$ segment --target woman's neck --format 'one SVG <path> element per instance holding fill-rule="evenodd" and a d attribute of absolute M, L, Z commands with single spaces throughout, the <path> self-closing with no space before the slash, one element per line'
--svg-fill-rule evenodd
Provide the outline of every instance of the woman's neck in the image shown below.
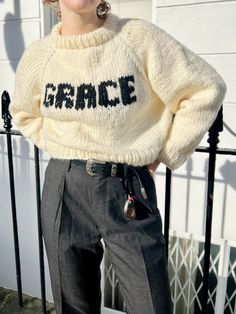
<path fill-rule="evenodd" d="M 78 35 L 93 31 L 100 27 L 104 24 L 104 20 L 97 17 L 96 13 L 92 12 L 93 13 L 79 14 L 71 14 L 67 14 L 67 12 L 63 12 L 65 13 L 62 16 L 62 22 L 61 35 L 65 36 Z"/>
<path fill-rule="evenodd" d="M 94 23 L 90 24 L 90 25 L 94 26 L 93 30 L 86 28 L 86 32 L 82 32 L 81 29 L 77 29 L 79 23 L 69 24 L 68 29 L 66 23 L 63 32 L 62 29 L 62 21 L 56 24 L 53 28 L 51 34 L 51 38 L 53 41 L 53 43 L 56 47 L 66 49 L 66 48 L 71 49 L 79 49 L 83 48 L 94 47 L 110 40 L 117 34 L 120 20 L 118 16 L 110 12 L 106 16 L 105 20 L 102 20 L 103 24 L 99 27 L 99 26 L 96 27 Z"/>

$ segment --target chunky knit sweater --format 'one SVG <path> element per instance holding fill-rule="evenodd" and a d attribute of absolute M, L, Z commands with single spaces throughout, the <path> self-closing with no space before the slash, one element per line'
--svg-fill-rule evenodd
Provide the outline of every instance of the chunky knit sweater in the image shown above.
<path fill-rule="evenodd" d="M 158 160 L 173 170 L 182 165 L 192 154 L 214 121 L 221 106 L 226 92 L 226 85 L 223 79 L 212 66 L 157 25 L 141 19 L 121 18 L 113 13 L 109 13 L 103 25 L 95 30 L 78 35 L 63 36 L 60 32 L 61 22 L 55 25 L 50 34 L 32 43 L 25 51 L 17 67 L 14 96 L 10 106 L 10 111 L 16 126 L 24 136 L 31 139 L 34 144 L 55 158 L 70 159 L 85 159 L 94 158 L 99 160 L 126 163 L 136 166 L 146 165 Z"/>

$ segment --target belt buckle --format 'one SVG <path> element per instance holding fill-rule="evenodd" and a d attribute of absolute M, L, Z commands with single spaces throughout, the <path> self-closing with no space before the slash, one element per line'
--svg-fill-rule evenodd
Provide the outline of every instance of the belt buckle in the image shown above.
<path fill-rule="evenodd" d="M 88 159 L 86 162 L 86 170 L 89 175 L 94 176 L 99 175 L 95 173 L 93 171 L 93 165 L 96 163 L 105 164 L 106 162 L 107 161 L 103 161 L 95 159 Z"/>

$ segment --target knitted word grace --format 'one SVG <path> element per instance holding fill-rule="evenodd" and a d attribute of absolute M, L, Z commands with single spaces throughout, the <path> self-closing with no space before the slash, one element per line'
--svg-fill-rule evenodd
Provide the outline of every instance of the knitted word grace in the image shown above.
<path fill-rule="evenodd" d="M 82 110 L 84 109 L 87 101 L 87 108 L 95 108 L 97 103 L 97 96 L 98 98 L 98 104 L 105 107 L 112 106 L 116 106 L 121 103 L 126 106 L 129 105 L 137 100 L 136 95 L 131 95 L 131 93 L 135 91 L 134 85 L 129 85 L 130 82 L 134 83 L 134 75 L 128 75 L 126 76 L 122 76 L 118 78 L 118 82 L 110 80 L 102 81 L 98 86 L 98 96 L 96 90 L 95 85 L 82 83 L 82 84 L 76 87 L 68 83 L 60 83 L 56 85 L 52 83 L 46 84 L 43 105 L 47 107 L 53 106 L 60 109 L 64 106 L 70 109 L 74 107 L 77 110 L 81 109 Z M 119 89 L 120 97 L 114 97 L 113 99 L 109 99 L 108 94 L 108 87 L 111 87 L 115 89 Z"/>

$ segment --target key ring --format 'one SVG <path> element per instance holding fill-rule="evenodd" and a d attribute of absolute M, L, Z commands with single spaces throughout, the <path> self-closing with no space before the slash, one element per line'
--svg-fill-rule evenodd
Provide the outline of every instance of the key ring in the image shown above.
<path fill-rule="evenodd" d="M 136 206 L 135 204 L 138 200 L 137 196 L 136 198 L 132 185 L 131 184 L 130 176 L 131 178 L 132 174 L 128 174 L 128 169 L 132 169 L 134 172 L 139 182 L 141 193 L 144 199 L 147 199 L 147 195 L 144 187 L 142 184 L 141 180 L 138 173 L 137 172 L 132 166 L 128 166 L 127 164 L 124 164 L 124 177 L 122 178 L 124 185 L 125 190 L 127 193 L 127 200 L 125 201 L 124 208 L 124 213 L 126 216 L 128 218 L 132 220 L 136 219 Z"/>

